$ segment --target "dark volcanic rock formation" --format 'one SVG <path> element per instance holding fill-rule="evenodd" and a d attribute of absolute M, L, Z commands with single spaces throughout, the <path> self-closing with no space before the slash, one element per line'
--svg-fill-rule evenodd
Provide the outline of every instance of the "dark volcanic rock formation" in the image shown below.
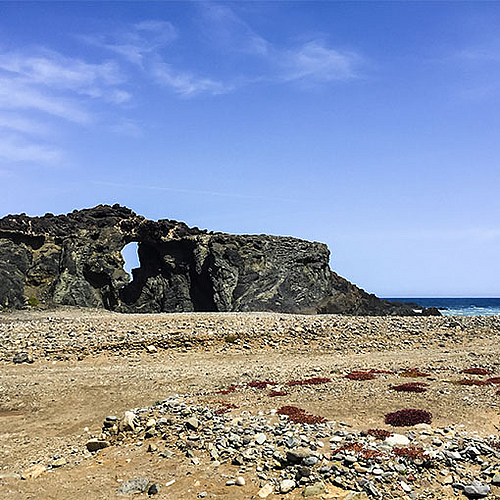
<path fill-rule="evenodd" d="M 367 293 L 329 270 L 329 250 L 324 244 L 291 238 L 262 235 L 234 235 L 206 232 L 172 220 L 149 221 L 125 207 L 102 205 L 58 216 L 29 217 L 23 214 L 7 216 L 0 220 L 0 307 L 22 308 L 28 299 L 47 305 L 67 305 L 104 308 L 124 312 L 241 311 L 315 312 L 357 314 L 414 314 L 412 307 L 392 304 Z M 123 269 L 122 248 L 130 242 L 138 242 L 140 268 L 132 270 L 133 280 Z"/>

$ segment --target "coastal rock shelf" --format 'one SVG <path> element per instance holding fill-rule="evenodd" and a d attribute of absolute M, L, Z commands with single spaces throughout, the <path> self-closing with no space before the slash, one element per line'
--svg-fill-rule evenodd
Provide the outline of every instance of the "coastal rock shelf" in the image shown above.
<path fill-rule="evenodd" d="M 25 215 L 8 215 L 0 220 L 0 308 L 22 308 L 26 305 L 64 305 L 102 308 L 122 312 L 261 311 L 371 315 L 389 315 L 440 314 L 437 310 L 423 309 L 421 313 L 414 312 L 415 306 L 388 302 L 367 293 L 331 271 L 329 267 L 330 252 L 325 244 L 292 238 L 263 235 L 234 235 L 210 232 L 168 219 L 151 221 L 120 205 L 101 205 L 91 208 L 57 216 L 30 217 Z M 140 267 L 132 270 L 132 281 L 124 269 L 123 248 L 131 242 L 137 242 Z"/>

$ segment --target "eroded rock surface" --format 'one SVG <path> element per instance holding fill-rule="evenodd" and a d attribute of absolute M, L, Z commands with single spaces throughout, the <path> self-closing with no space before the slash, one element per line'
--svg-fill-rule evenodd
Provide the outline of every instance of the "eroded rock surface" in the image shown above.
<path fill-rule="evenodd" d="M 24 214 L 7 216 L 0 220 L 0 307 L 21 308 L 28 302 L 32 305 L 65 305 L 102 308 L 125 312 L 251 311 L 364 314 L 414 314 L 413 307 L 393 304 L 366 293 L 329 269 L 329 251 L 326 245 L 294 238 L 262 235 L 235 235 L 209 232 L 172 220 L 150 221 L 121 205 L 100 206 L 57 216 L 29 217 Z M 140 267 L 132 271 L 132 281 L 123 268 L 124 262 L 121 251 L 129 242 L 137 242 Z"/>

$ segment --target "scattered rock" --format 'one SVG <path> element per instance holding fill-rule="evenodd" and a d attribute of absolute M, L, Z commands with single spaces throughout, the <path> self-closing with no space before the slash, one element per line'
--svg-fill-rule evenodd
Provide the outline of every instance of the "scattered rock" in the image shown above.
<path fill-rule="evenodd" d="M 400 434 L 393 434 L 393 435 L 386 438 L 385 440 L 385 444 L 392 447 L 406 446 L 410 444 L 410 440 L 405 436 Z"/>
<path fill-rule="evenodd" d="M 11 472 L 9 473 L 0 473 L 0 479 L 21 479 L 21 475 L 16 473 Z"/>
<path fill-rule="evenodd" d="M 95 452 L 110 446 L 110 444 L 108 441 L 96 439 L 94 438 L 95 439 L 90 439 L 86 444 L 87 450 L 91 452 Z"/>
<path fill-rule="evenodd" d="M 32 466 L 22 473 L 21 478 L 25 480 L 30 479 L 35 479 L 41 475 L 47 470 L 45 466 L 41 464 L 37 464 Z"/>
<path fill-rule="evenodd" d="M 13 363 L 17 364 L 26 363 L 33 363 L 34 361 L 33 357 L 27 352 L 26 351 L 22 351 L 16 353 L 13 358 Z"/>
<path fill-rule="evenodd" d="M 268 483 L 259 490 L 258 494 L 259 498 L 266 498 L 273 493 L 274 489 L 273 486 L 269 483 Z"/>
<path fill-rule="evenodd" d="M 255 442 L 260 445 L 264 444 L 264 443 L 266 440 L 267 439 L 265 434 L 263 433 L 258 433 L 255 437 Z"/>
<path fill-rule="evenodd" d="M 285 494 L 293 490 L 296 486 L 296 484 L 294 480 L 288 479 L 286 479 L 281 482 L 280 487 L 280 492 Z"/>
<path fill-rule="evenodd" d="M 147 492 L 149 496 L 155 495 L 159 493 L 159 485 L 156 483 L 154 483 L 150 485 Z"/>
<path fill-rule="evenodd" d="M 463 490 L 464 494 L 469 498 L 474 499 L 487 497 L 490 492 L 490 488 L 488 485 L 474 479 L 471 484 L 465 486 Z"/>
<path fill-rule="evenodd" d="M 325 487 L 323 483 L 319 482 L 312 485 L 308 485 L 303 491 L 302 495 L 305 497 L 308 497 L 320 495 L 324 493 L 325 491 Z"/>
<path fill-rule="evenodd" d="M 149 479 L 143 478 L 135 478 L 128 481 L 122 483 L 119 487 L 117 491 L 117 495 L 127 495 L 147 492 L 150 484 Z"/>
<path fill-rule="evenodd" d="M 186 421 L 186 427 L 189 429 L 193 430 L 197 430 L 198 429 L 200 424 L 198 419 L 195 417 L 191 417 L 187 420 Z"/>

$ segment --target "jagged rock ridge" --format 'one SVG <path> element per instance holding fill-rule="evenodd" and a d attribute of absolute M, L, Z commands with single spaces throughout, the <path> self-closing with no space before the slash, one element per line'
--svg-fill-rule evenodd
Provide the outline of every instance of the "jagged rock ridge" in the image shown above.
<path fill-rule="evenodd" d="M 326 312 L 350 314 L 414 314 L 412 306 L 392 304 L 367 293 L 332 272 L 329 267 L 329 251 L 325 244 L 292 238 L 263 235 L 232 235 L 191 228 L 181 222 L 170 220 L 151 221 L 120 205 L 101 205 L 58 216 L 29 217 L 24 214 L 7 216 L 0 220 L 0 307 L 23 308 L 28 300 L 46 305 L 68 305 L 86 307 L 101 307 L 111 310 L 126 312 L 235 311 Z M 133 279 L 123 270 L 124 261 L 121 252 L 129 242 L 137 242 L 140 267 L 132 271 Z"/>

